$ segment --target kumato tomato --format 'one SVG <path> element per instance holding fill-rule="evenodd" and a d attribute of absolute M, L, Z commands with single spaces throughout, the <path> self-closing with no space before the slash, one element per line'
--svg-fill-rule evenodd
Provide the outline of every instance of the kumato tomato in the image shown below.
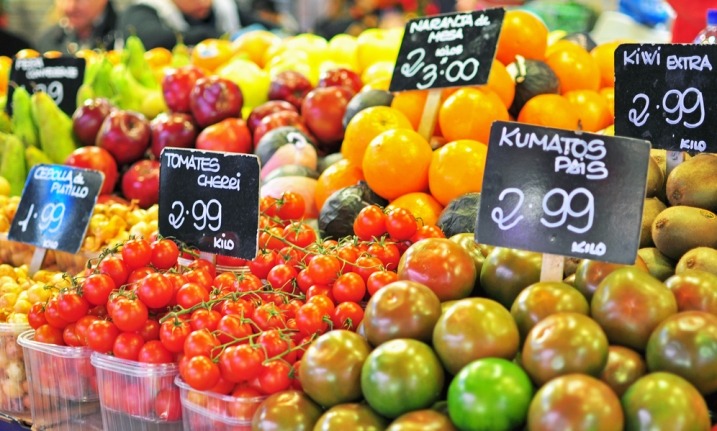
<path fill-rule="evenodd" d="M 659 324 L 655 329 L 649 339 L 646 351 L 647 366 L 650 371 L 667 371 L 678 375 L 684 378 L 694 385 L 702 394 L 707 395 L 713 393 L 717 390 L 717 316 L 701 311 L 685 311 L 669 317 Z"/>
<path fill-rule="evenodd" d="M 386 431 L 458 431 L 446 415 L 436 410 L 417 410 L 402 415 L 395 419 L 386 429 Z"/>
<path fill-rule="evenodd" d="M 302 357 L 302 365 L 299 370 L 299 380 L 305 393 L 322 406 L 327 408 L 337 405 L 362 399 L 361 384 L 361 371 L 363 364 L 370 352 L 370 346 L 364 338 L 353 332 L 346 330 L 334 330 L 320 336 L 311 344 Z"/>
<path fill-rule="evenodd" d="M 253 416 L 251 427 L 252 431 L 264 431 L 268 430 L 277 431 L 312 431 L 317 421 L 322 414 L 321 408 L 311 400 L 309 396 L 300 391 L 292 390 L 288 390 L 271 395 L 263 401 Z"/>
<path fill-rule="evenodd" d="M 404 253 L 399 262 L 397 273 L 399 279 L 415 281 L 425 285 L 435 292 L 441 301 L 464 298 L 468 296 L 473 289 L 477 275 L 472 257 L 459 244 L 444 238 L 427 238 L 411 245 Z"/>
<path fill-rule="evenodd" d="M 458 429 L 465 431 L 509 431 L 517 428 L 525 422 L 533 392 L 533 386 L 527 374 L 516 363 L 500 358 L 484 358 L 472 362 L 461 369 L 451 382 L 448 391 L 448 412 L 451 419 Z"/>
<path fill-rule="evenodd" d="M 517 296 L 524 288 L 539 281 L 543 254 L 509 248 L 495 247 L 487 256 L 483 264 L 480 275 L 480 286 L 488 297 L 497 301 L 509 309 Z"/>
<path fill-rule="evenodd" d="M 595 321 L 599 323 L 607 335 L 610 343 L 630 347 L 639 351 L 644 351 L 649 337 L 656 326 L 665 319 L 677 312 L 677 305 L 673 293 L 661 282 L 649 274 L 634 267 L 624 267 L 614 271 L 604 278 L 595 292 L 591 301 L 591 315 Z"/>
<path fill-rule="evenodd" d="M 603 431 L 615 431 L 622 430 L 624 425 L 624 417 L 619 399 L 605 383 L 595 378 L 582 374 L 568 374 L 551 380 L 540 388 L 531 402 L 529 407 L 527 427 L 529 431 L 582 430 Z"/>
<path fill-rule="evenodd" d="M 621 399 L 625 420 L 625 430 L 677 430 L 684 431 L 691 430 L 708 431 L 710 427 L 710 416 L 705 400 L 696 388 L 684 379 L 674 374 L 663 372 L 656 372 L 643 376 L 630 386 Z"/>
<path fill-rule="evenodd" d="M 409 411 L 427 408 L 438 400 L 443 389 L 445 376 L 440 362 L 431 348 L 426 344 L 416 340 L 408 339 L 395 339 L 382 344 L 372 351 L 364 363 L 361 374 L 361 389 L 368 404 L 378 413 L 389 418 L 395 418 Z"/>
<path fill-rule="evenodd" d="M 352 403 L 340 404 L 332 407 L 323 413 L 314 427 L 314 431 L 356 430 L 371 431 L 381 431 L 385 429 L 388 422 L 368 406 L 364 404 Z"/>
<path fill-rule="evenodd" d="M 638 379 L 646 374 L 647 367 L 645 362 L 641 355 L 635 351 L 625 347 L 619 346 L 610 346 L 608 350 L 608 360 L 606 365 L 600 375 L 600 379 L 604 381 L 618 396 L 622 396 L 629 386 L 633 384 Z"/>
<path fill-rule="evenodd" d="M 518 327 L 522 340 L 526 337 L 529 331 L 542 319 L 557 312 L 574 312 L 589 315 L 589 304 L 583 295 L 573 287 L 562 282 L 552 282 L 546 281 L 533 284 L 522 290 L 513 303 L 510 311 Z"/>
<path fill-rule="evenodd" d="M 608 350 L 608 338 L 598 324 L 589 317 L 582 314 L 571 312 L 561 312 L 549 316 L 538 322 L 528 334 L 522 350 L 521 359 L 523 366 L 532 379 L 537 385 L 541 385 L 558 376 L 574 373 L 582 373 L 598 377 L 607 362 Z"/>
<path fill-rule="evenodd" d="M 717 275 L 706 271 L 692 269 L 671 276 L 663 282 L 673 293 L 676 299 L 679 312 L 691 310 L 700 311 L 705 311 L 717 315 Z"/>
<path fill-rule="evenodd" d="M 575 277 L 574 286 L 590 301 L 600 282 L 611 273 L 616 270 L 628 266 L 625 265 L 586 259 L 582 259 L 578 265 L 575 272 Z M 639 264 L 643 262 L 639 259 L 635 265 L 645 271 L 643 272 L 648 272 L 646 266 Z"/>
<path fill-rule="evenodd" d="M 363 322 L 365 335 L 369 342 L 375 346 L 392 339 L 403 338 L 409 338 L 430 343 L 434 327 L 441 314 L 441 304 L 439 298 L 431 289 L 420 283 L 407 280 L 398 280 L 387 285 L 379 290 L 371 297 L 366 305 Z"/>
<path fill-rule="evenodd" d="M 436 323 L 432 338 L 434 348 L 445 368 L 452 374 L 456 374 L 467 364 L 477 359 L 488 357 L 511 359 L 516 355 L 519 345 L 519 334 L 518 329 L 511 315 L 502 305 L 488 298 L 466 298 L 457 301 L 445 310 Z"/>

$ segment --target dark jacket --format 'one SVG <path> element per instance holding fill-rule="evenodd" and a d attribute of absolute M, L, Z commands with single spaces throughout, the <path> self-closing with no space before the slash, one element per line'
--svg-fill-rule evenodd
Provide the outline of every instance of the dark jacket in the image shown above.
<path fill-rule="evenodd" d="M 206 19 L 198 20 L 182 14 L 184 29 L 178 29 L 167 22 L 155 8 L 148 4 L 139 3 L 129 6 L 121 16 L 120 25 L 125 34 L 136 34 L 143 42 L 147 50 L 156 47 L 164 47 L 171 50 L 177 42 L 177 36 L 181 35 L 183 42 L 187 45 L 192 46 L 207 38 L 217 38 L 225 34 L 214 11 L 212 11 Z M 256 22 L 252 16 L 241 9 L 237 3 L 236 7 L 238 28 L 247 26 Z"/>
<path fill-rule="evenodd" d="M 108 2 L 103 16 L 94 29 L 92 35 L 89 39 L 82 41 L 78 40 L 77 36 L 74 31 L 63 26 L 62 23 L 54 25 L 41 36 L 37 43 L 37 49 L 41 52 L 56 50 L 65 53 L 73 54 L 80 49 L 88 48 L 90 49 L 101 48 L 109 50 L 115 48 L 115 41 L 122 38 L 121 34 L 118 30 L 118 16 L 111 2 Z"/>

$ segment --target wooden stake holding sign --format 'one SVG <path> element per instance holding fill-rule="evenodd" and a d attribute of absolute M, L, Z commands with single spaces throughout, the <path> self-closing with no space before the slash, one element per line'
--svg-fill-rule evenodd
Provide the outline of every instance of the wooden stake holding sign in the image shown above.
<path fill-rule="evenodd" d="M 259 179 L 260 167 L 258 157 L 253 155 L 175 148 L 165 148 L 161 155 L 159 207 L 159 231 L 162 236 L 174 237 L 198 249 L 201 257 L 214 262 L 216 254 L 245 259 L 252 259 L 257 255 L 259 228 Z"/>
<path fill-rule="evenodd" d="M 442 88 L 464 86 L 482 85 L 487 82 L 495 52 L 505 12 L 502 8 L 481 11 L 447 14 L 413 19 L 407 23 L 389 89 L 393 92 L 411 90 L 428 90 L 428 94 L 418 131 L 429 143 L 432 137 L 438 112 L 441 105 Z"/>
<path fill-rule="evenodd" d="M 563 279 L 563 256 L 601 260 L 614 263 L 631 264 L 635 262 L 638 250 L 650 147 L 649 142 L 630 138 L 607 136 L 534 126 L 509 122 L 496 122 L 492 125 L 476 229 L 476 241 L 484 244 L 521 249 L 544 253 L 541 281 L 558 281 Z"/>
<path fill-rule="evenodd" d="M 8 239 L 33 245 L 35 249 L 29 270 L 33 274 L 40 269 L 47 249 L 59 250 L 74 254 L 80 250 L 104 177 L 102 172 L 66 166 L 39 164 L 31 169 L 8 234 Z"/>
<path fill-rule="evenodd" d="M 667 150 L 667 174 L 684 159 L 683 152 L 694 153 L 710 152 L 717 153 L 717 139 L 713 125 L 717 123 L 717 105 L 712 97 L 717 93 L 717 45 L 643 44 L 622 44 L 615 51 L 615 131 L 617 135 L 629 136 L 650 141 L 654 148 Z"/>

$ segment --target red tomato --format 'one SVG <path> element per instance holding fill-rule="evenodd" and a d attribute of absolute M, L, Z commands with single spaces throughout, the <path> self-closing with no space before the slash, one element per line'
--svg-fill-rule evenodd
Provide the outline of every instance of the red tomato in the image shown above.
<path fill-rule="evenodd" d="M 113 279 L 110 275 L 103 273 L 90 274 L 82 283 L 82 290 L 84 298 L 91 304 L 96 305 L 102 305 L 106 304 L 110 294 L 116 287 L 116 285 Z M 117 262 L 121 262 L 118 258 Z"/>
<path fill-rule="evenodd" d="M 45 317 L 48 323 L 56 328 L 60 329 L 64 329 L 70 322 L 69 322 L 63 318 L 59 307 L 59 303 L 56 297 L 51 299 L 46 303 L 45 308 Z"/>
<path fill-rule="evenodd" d="M 398 276 L 396 272 L 392 271 L 384 270 L 380 270 L 374 272 L 370 274 L 366 282 L 366 285 L 369 296 L 373 296 L 379 289 L 394 281 L 398 280 Z"/>
<path fill-rule="evenodd" d="M 354 272 L 358 273 L 366 282 L 369 276 L 374 272 L 384 270 L 383 264 L 381 260 L 375 257 L 371 256 L 361 256 L 356 260 Z"/>
<path fill-rule="evenodd" d="M 87 315 L 79 319 L 75 324 L 75 331 L 80 341 L 81 345 L 86 346 L 87 344 L 87 335 L 90 325 L 95 321 L 100 319 L 96 316 L 92 315 Z"/>
<path fill-rule="evenodd" d="M 390 270 L 396 270 L 401 256 L 399 249 L 395 243 L 387 241 L 383 242 L 375 242 L 368 246 L 367 252 L 372 256 L 376 257 L 382 262 L 385 269 Z"/>
<path fill-rule="evenodd" d="M 386 229 L 391 238 L 399 241 L 408 240 L 416 233 L 418 226 L 416 219 L 410 211 L 404 208 L 398 207 L 389 212 L 386 217 Z"/>
<path fill-rule="evenodd" d="M 195 356 L 182 363 L 179 368 L 181 378 L 190 386 L 195 389 L 200 391 L 209 390 L 217 384 L 221 376 L 219 366 L 212 361 L 208 356 Z"/>
<path fill-rule="evenodd" d="M 245 339 L 253 333 L 252 327 L 249 323 L 245 323 L 240 315 L 230 315 L 222 316 L 218 323 L 216 334 L 221 344 L 232 342 L 233 341 Z"/>
<path fill-rule="evenodd" d="M 262 349 L 248 344 L 240 344 L 227 347 L 219 358 L 219 366 L 223 377 L 231 382 L 238 383 L 255 378 L 261 370 L 262 363 L 266 357 Z"/>
<path fill-rule="evenodd" d="M 275 251 L 262 249 L 259 252 L 256 257 L 248 262 L 248 266 L 252 274 L 261 279 L 266 279 L 267 276 L 270 269 L 277 264 L 277 255 Z"/>
<path fill-rule="evenodd" d="M 203 355 L 212 358 L 215 356 L 215 350 L 220 344 L 216 336 L 206 329 L 192 331 L 185 339 L 183 352 L 185 356 L 191 358 L 191 357 Z"/>
<path fill-rule="evenodd" d="M 114 356 L 118 358 L 136 361 L 138 359 L 140 351 L 145 342 L 141 335 L 137 333 L 123 332 L 118 335 L 113 345 L 112 352 Z"/>
<path fill-rule="evenodd" d="M 160 325 L 158 321 L 153 319 L 148 319 L 142 329 L 138 333 L 143 337 L 144 341 L 159 340 L 160 330 Z"/>
<path fill-rule="evenodd" d="M 282 310 L 277 305 L 272 302 L 268 303 L 265 303 L 256 308 L 252 316 L 252 320 L 257 327 L 262 330 L 267 330 L 271 329 L 284 328 L 286 324 L 285 318 Z"/>
<path fill-rule="evenodd" d="M 283 236 L 283 229 L 280 227 L 268 227 L 260 231 L 258 243 L 260 249 L 273 250 L 278 250 L 284 247 L 285 243 L 281 239 Z"/>
<path fill-rule="evenodd" d="M 130 299 L 126 297 L 117 301 L 110 314 L 112 320 L 119 330 L 127 332 L 132 332 L 141 330 L 144 326 L 148 318 L 148 311 L 147 307 L 142 301 L 137 298 Z"/>
<path fill-rule="evenodd" d="M 373 238 L 379 238 L 386 233 L 386 215 L 381 208 L 375 205 L 370 205 L 363 208 L 358 214 L 353 224 L 354 232 L 359 239 L 367 241 L 371 240 Z"/>
<path fill-rule="evenodd" d="M 210 261 L 206 259 L 198 258 L 191 261 L 187 267 L 187 268 L 191 270 L 198 269 L 202 269 L 208 272 L 212 279 L 216 276 L 216 266 Z"/>
<path fill-rule="evenodd" d="M 147 266 L 151 263 L 152 252 L 150 242 L 141 238 L 128 240 L 122 247 L 121 254 L 124 262 L 130 271 L 142 267 Z"/>
<path fill-rule="evenodd" d="M 295 289 L 295 280 L 297 273 L 296 269 L 292 266 L 285 264 L 278 264 L 270 270 L 267 276 L 267 280 L 274 290 L 292 293 Z"/>
<path fill-rule="evenodd" d="M 129 275 L 126 283 L 131 285 L 132 289 L 136 289 L 136 284 L 148 275 L 158 272 L 156 269 L 150 266 L 142 266 L 131 271 Z"/>
<path fill-rule="evenodd" d="M 152 265 L 161 270 L 165 270 L 174 267 L 177 263 L 178 258 L 180 253 L 177 244 L 173 241 L 169 239 L 161 239 L 151 243 L 151 259 L 150 261 Z"/>
<path fill-rule="evenodd" d="M 28 322 L 33 329 L 38 329 L 39 327 L 48 323 L 45 317 L 45 308 L 44 304 L 38 302 L 32 305 L 28 313 Z"/>
<path fill-rule="evenodd" d="M 212 272 L 205 268 L 194 268 L 184 274 L 188 281 L 188 282 L 197 284 L 203 287 L 207 291 L 211 290 L 213 279 L 214 281 L 215 276 Z"/>
<path fill-rule="evenodd" d="M 308 302 L 299 309 L 296 313 L 296 321 L 299 332 L 306 335 L 321 334 L 328 330 L 328 324 L 327 319 L 330 319 L 330 315 L 326 313 L 324 309 L 315 303 Z"/>
<path fill-rule="evenodd" d="M 97 270 L 102 274 L 105 274 L 111 277 L 116 287 L 122 286 L 126 283 L 130 271 L 122 258 L 114 255 L 110 255 L 101 260 L 97 266 Z"/>
<path fill-rule="evenodd" d="M 411 243 L 415 243 L 423 239 L 432 238 L 445 238 L 445 234 L 443 232 L 438 226 L 434 225 L 424 225 L 419 227 L 414 235 L 410 239 Z"/>
<path fill-rule="evenodd" d="M 144 342 L 139 352 L 137 360 L 138 362 L 155 364 L 170 363 L 174 361 L 174 357 L 170 351 L 166 349 L 162 342 L 155 340 Z"/>
<path fill-rule="evenodd" d="M 215 330 L 222 316 L 220 312 L 210 309 L 200 308 L 191 313 L 190 324 L 192 330 L 196 331 L 202 329 L 208 329 L 210 332 Z"/>
<path fill-rule="evenodd" d="M 315 230 L 307 224 L 299 221 L 295 221 L 287 225 L 283 230 L 283 237 L 292 244 L 303 248 L 308 246 L 317 240 L 317 235 Z"/>
<path fill-rule="evenodd" d="M 167 278 L 161 273 L 154 273 L 148 275 L 139 282 L 136 289 L 139 299 L 149 308 L 157 309 L 165 307 L 171 303 L 174 297 L 174 286 L 171 280 Z"/>
<path fill-rule="evenodd" d="M 171 318 L 165 321 L 161 324 L 159 332 L 159 339 L 167 350 L 173 353 L 178 353 L 183 352 L 185 340 L 191 331 L 190 323 L 185 320 Z"/>
<path fill-rule="evenodd" d="M 82 345 L 78 336 L 75 331 L 75 323 L 71 323 L 65 327 L 62 332 L 62 336 L 64 343 L 68 346 L 74 347 L 78 347 Z"/>
<path fill-rule="evenodd" d="M 363 319 L 364 311 L 362 307 L 357 302 L 343 302 L 338 305 L 331 317 L 333 325 L 333 329 L 345 329 L 355 331 Z"/>
<path fill-rule="evenodd" d="M 61 345 L 65 345 L 63 338 L 63 330 L 47 324 L 42 325 L 35 330 L 34 339 L 36 341 L 49 344 Z"/>
<path fill-rule="evenodd" d="M 185 309 L 188 309 L 196 305 L 209 300 L 209 293 L 207 289 L 196 283 L 188 282 L 181 286 L 176 293 L 176 301 L 179 306 Z"/>
<path fill-rule="evenodd" d="M 96 320 L 90 324 L 86 335 L 87 341 L 87 346 L 94 351 L 101 353 L 111 353 L 115 341 L 120 332 L 116 325 L 112 322 L 104 320 Z"/>
<path fill-rule="evenodd" d="M 341 272 L 342 267 L 342 263 L 336 256 L 328 255 L 318 255 L 312 258 L 307 267 L 308 275 L 314 282 L 316 284 L 323 284 L 328 285 L 334 282 Z"/>
<path fill-rule="evenodd" d="M 286 190 L 276 202 L 277 209 L 276 214 L 278 217 L 284 220 L 294 220 L 302 218 L 305 212 L 306 207 L 304 198 L 301 194 Z"/>
<path fill-rule="evenodd" d="M 180 393 L 179 389 L 175 387 L 168 387 L 160 390 L 156 395 L 154 404 L 155 406 L 155 413 L 158 419 L 165 421 L 172 422 L 180 420 L 182 416 L 182 411 Z"/>
<path fill-rule="evenodd" d="M 340 275 L 332 285 L 332 294 L 337 304 L 344 302 L 358 302 L 362 300 L 366 293 L 366 284 L 363 278 L 358 274 L 354 272 L 350 272 Z"/>
<path fill-rule="evenodd" d="M 325 314 L 331 315 L 335 309 L 335 305 L 334 301 L 330 296 L 321 294 L 317 294 L 312 296 L 306 300 L 306 303 L 312 303 L 316 304 L 322 308 Z"/>
<path fill-rule="evenodd" d="M 259 390 L 263 393 L 268 395 L 288 389 L 291 384 L 290 374 L 292 370 L 291 365 L 285 361 L 276 359 L 278 360 L 271 360 L 262 365 L 258 378 Z"/>

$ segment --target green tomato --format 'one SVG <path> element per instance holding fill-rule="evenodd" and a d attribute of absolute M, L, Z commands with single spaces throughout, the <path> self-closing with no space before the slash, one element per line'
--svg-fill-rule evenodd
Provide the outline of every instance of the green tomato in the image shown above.
<path fill-rule="evenodd" d="M 469 363 L 455 376 L 448 389 L 448 412 L 453 423 L 462 431 L 508 431 L 520 426 L 525 422 L 528 410 L 533 394 L 533 386 L 527 373 L 513 362 L 500 358 L 482 358 Z"/>
<path fill-rule="evenodd" d="M 390 418 L 395 418 L 409 411 L 427 408 L 438 400 L 443 388 L 445 376 L 442 366 L 436 355 L 429 346 L 419 341 L 410 339 L 396 339 L 383 343 L 370 353 L 363 366 L 361 376 L 361 386 L 365 399 L 373 409 L 383 416 Z"/>
<path fill-rule="evenodd" d="M 314 431 L 354 430 L 361 431 L 383 431 L 387 425 L 386 420 L 380 416 L 366 404 L 351 403 L 334 406 L 325 412 L 319 419 L 314 427 Z"/>

